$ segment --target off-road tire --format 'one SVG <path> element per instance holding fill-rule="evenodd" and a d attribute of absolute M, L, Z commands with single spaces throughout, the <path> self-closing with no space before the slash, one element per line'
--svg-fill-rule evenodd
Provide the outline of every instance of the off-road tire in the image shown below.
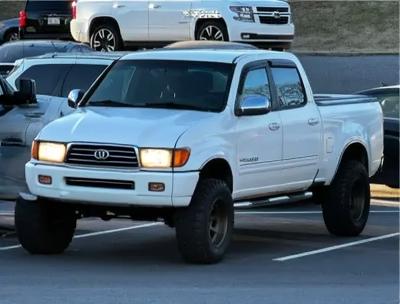
<path fill-rule="evenodd" d="M 234 217 L 232 196 L 230 190 L 224 181 L 214 179 L 206 179 L 200 180 L 193 196 L 190 205 L 177 211 L 175 216 L 176 232 L 178 247 L 183 257 L 187 262 L 209 264 L 218 262 L 222 259 L 230 243 L 233 229 Z M 225 224 L 218 226 L 225 235 L 220 234 L 221 239 L 218 244 L 213 243 L 213 238 L 211 228 L 212 223 L 210 219 L 215 218 L 214 213 L 216 209 L 221 215 L 221 222 Z M 226 223 L 222 218 L 226 219 Z"/>
<path fill-rule="evenodd" d="M 342 236 L 357 236 L 363 231 L 368 219 L 370 204 L 370 190 L 368 173 L 364 165 L 360 162 L 352 160 L 348 160 L 343 162 L 340 166 L 336 175 L 331 185 L 325 189 L 322 201 L 323 218 L 326 226 L 329 232 L 335 235 Z"/>
<path fill-rule="evenodd" d="M 60 254 L 67 248 L 71 241 L 76 227 L 76 221 L 75 210 L 68 205 L 56 202 L 40 199 L 36 201 L 27 201 L 20 197 L 17 200 L 15 210 L 15 222 L 18 238 L 23 248 L 32 254 Z"/>

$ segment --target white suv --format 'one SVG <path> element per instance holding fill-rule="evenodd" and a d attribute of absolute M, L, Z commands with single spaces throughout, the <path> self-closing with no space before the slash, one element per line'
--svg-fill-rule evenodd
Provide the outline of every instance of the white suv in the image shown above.
<path fill-rule="evenodd" d="M 172 42 L 184 40 L 213 40 L 246 42 L 272 48 L 285 49 L 289 47 L 294 35 L 294 26 L 292 22 L 290 7 L 287 2 L 278 0 L 258 1 L 246 0 L 238 2 L 234 1 L 210 0 L 183 0 L 179 1 L 165 0 L 150 0 L 146 1 L 134 0 L 99 1 L 93 0 L 80 0 L 73 2 L 72 9 L 71 34 L 75 40 L 88 43 L 95 49 L 99 51 L 110 51 L 119 50 L 126 46 L 144 47 L 149 46 L 160 46 Z"/>

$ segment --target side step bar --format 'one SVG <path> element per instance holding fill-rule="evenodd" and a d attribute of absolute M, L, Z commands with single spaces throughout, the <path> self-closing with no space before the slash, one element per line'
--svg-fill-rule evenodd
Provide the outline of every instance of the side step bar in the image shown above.
<path fill-rule="evenodd" d="M 298 193 L 290 195 L 279 196 L 266 198 L 264 199 L 257 199 L 245 201 L 238 201 L 234 203 L 234 208 L 239 209 L 257 208 L 282 204 L 290 203 L 303 200 L 310 199 L 312 196 L 312 192 L 305 192 L 303 193 Z"/>

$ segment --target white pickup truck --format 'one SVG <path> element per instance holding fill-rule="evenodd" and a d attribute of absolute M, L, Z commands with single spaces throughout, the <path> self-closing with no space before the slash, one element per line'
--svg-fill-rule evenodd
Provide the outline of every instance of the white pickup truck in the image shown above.
<path fill-rule="evenodd" d="M 231 239 L 234 220 L 234 202 L 258 202 L 282 194 L 290 196 L 312 189 L 322 204 L 323 216 L 328 230 L 335 235 L 354 236 L 361 233 L 367 221 L 370 201 L 368 178 L 380 168 L 383 158 L 383 120 L 381 107 L 375 99 L 358 95 L 314 96 L 300 61 L 292 54 L 257 50 L 216 49 L 182 50 L 160 50 L 134 53 L 122 57 L 101 76 L 83 97 L 81 91 L 71 91 L 69 104 L 78 110 L 47 125 L 34 140 L 31 161 L 26 164 L 26 179 L 31 193 L 22 193 L 16 204 L 16 226 L 20 243 L 32 254 L 51 254 L 63 252 L 71 241 L 78 217 L 96 216 L 106 219 L 129 216 L 133 219 L 146 220 L 163 219 L 168 226 L 175 227 L 179 249 L 185 260 L 198 263 L 218 262 L 224 256 Z"/>

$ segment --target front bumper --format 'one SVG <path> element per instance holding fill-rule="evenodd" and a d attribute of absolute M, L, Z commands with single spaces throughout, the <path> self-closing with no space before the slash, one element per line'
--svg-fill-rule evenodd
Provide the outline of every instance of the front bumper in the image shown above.
<path fill-rule="evenodd" d="M 282 42 L 289 43 L 293 41 L 294 37 L 294 24 L 291 23 L 279 25 L 271 24 L 262 24 L 255 22 L 254 23 L 237 21 L 233 21 L 228 25 L 229 37 L 231 41 L 254 42 Z"/>
<path fill-rule="evenodd" d="M 26 178 L 29 190 L 34 195 L 47 198 L 61 200 L 67 202 L 73 202 L 97 205 L 129 206 L 168 207 L 181 207 L 188 206 L 199 178 L 199 172 L 185 172 L 179 173 L 123 170 L 75 167 L 62 165 L 50 165 L 38 163 L 28 162 L 25 167 Z M 96 187 L 68 185 L 66 181 L 68 177 L 87 179 L 103 179 L 119 181 L 133 181 L 135 186 L 134 189 L 127 189 L 103 188 Z M 149 191 L 149 182 L 164 183 L 166 189 L 162 192 L 153 192 Z M 51 185 L 46 185 L 39 183 L 38 175 L 50 176 L 52 180 Z"/>

